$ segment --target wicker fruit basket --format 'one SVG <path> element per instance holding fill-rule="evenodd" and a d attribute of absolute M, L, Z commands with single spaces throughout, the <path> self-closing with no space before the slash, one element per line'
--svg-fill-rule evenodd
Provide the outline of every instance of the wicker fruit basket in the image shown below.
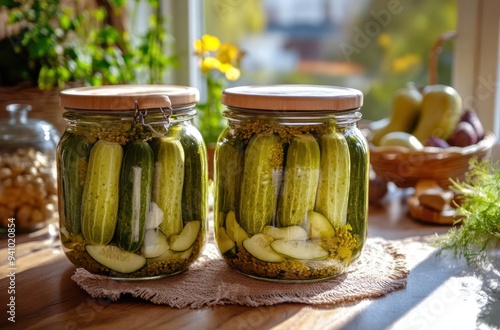
<path fill-rule="evenodd" d="M 386 181 L 395 183 L 400 188 L 414 187 L 421 180 L 432 180 L 437 182 L 442 188 L 447 189 L 450 185 L 450 179 L 461 180 L 470 167 L 469 163 L 472 158 L 482 159 L 490 157 L 492 149 L 496 141 L 494 134 L 490 132 L 485 132 L 484 138 L 475 144 L 464 147 L 449 147 L 444 149 L 436 147 L 426 147 L 418 152 L 407 148 L 394 146 L 377 146 L 370 144 L 371 165 L 376 174 Z M 433 85 L 438 83 L 437 59 L 443 43 L 455 38 L 457 34 L 454 30 L 442 35 L 435 43 L 430 51 L 429 62 L 429 84 Z M 370 131 L 367 136 L 370 141 Z"/>
<path fill-rule="evenodd" d="M 391 182 L 402 188 L 414 187 L 418 181 L 426 179 L 434 180 L 443 188 L 448 188 L 450 184 L 450 179 L 463 179 L 465 174 L 469 168 L 469 162 L 471 158 L 475 157 L 479 159 L 490 157 L 493 146 L 496 140 L 494 134 L 490 132 L 486 132 L 484 138 L 476 144 L 462 148 L 458 147 L 450 147 L 445 149 L 434 147 L 426 147 L 421 151 L 414 151 L 403 147 L 385 146 L 378 147 L 370 144 L 370 150 L 371 164 L 375 173 L 386 181 Z"/>

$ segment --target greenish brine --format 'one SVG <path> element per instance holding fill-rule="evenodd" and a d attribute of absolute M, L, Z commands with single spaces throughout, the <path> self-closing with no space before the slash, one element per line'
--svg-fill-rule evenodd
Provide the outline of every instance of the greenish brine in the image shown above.
<path fill-rule="evenodd" d="M 194 125 L 195 106 L 199 96 L 197 90 L 189 87 L 161 85 L 125 85 L 67 89 L 61 92 L 61 104 L 67 110 L 63 115 L 67 123 L 67 128 L 58 146 L 57 161 L 59 191 L 60 235 L 66 256 L 77 267 L 82 267 L 91 273 L 103 275 L 118 279 L 152 279 L 173 275 L 187 270 L 200 254 L 205 244 L 208 213 L 208 185 L 207 152 L 202 136 Z"/>
<path fill-rule="evenodd" d="M 356 125 L 361 116 L 362 94 L 356 90 L 338 87 L 299 85 L 279 85 L 275 86 L 245 86 L 226 89 L 221 100 L 227 106 L 224 115 L 227 119 L 228 126 L 220 135 L 215 153 L 215 182 L 214 211 L 215 241 L 227 264 L 247 276 L 272 281 L 296 282 L 316 281 L 337 276 L 359 256 L 366 238 L 368 153 L 366 141 Z"/>

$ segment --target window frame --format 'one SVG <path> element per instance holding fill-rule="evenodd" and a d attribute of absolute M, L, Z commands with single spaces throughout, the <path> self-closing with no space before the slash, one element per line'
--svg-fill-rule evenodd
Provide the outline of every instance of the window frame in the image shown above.
<path fill-rule="evenodd" d="M 173 80 L 175 84 L 196 87 L 203 93 L 201 74 L 197 67 L 196 57 L 194 55 L 194 41 L 200 37 L 203 30 L 204 23 L 203 18 L 203 2 L 200 0 L 163 0 L 171 13 L 170 22 L 171 34 L 175 41 L 174 52 L 177 56 L 179 61 L 179 67 L 173 70 Z"/>
<path fill-rule="evenodd" d="M 500 86 L 498 86 L 500 49 L 500 0 L 457 0 L 458 11 L 457 26 L 457 36 L 455 44 L 453 72 L 452 84 L 463 98 L 464 106 L 474 108 L 477 112 L 486 130 L 492 131 L 496 136 L 500 136 Z"/>
<path fill-rule="evenodd" d="M 457 0 L 458 13 L 457 22 L 457 37 L 455 47 L 452 83 L 464 100 L 464 105 L 475 109 L 486 130 L 493 132 L 497 138 L 497 142 L 492 151 L 492 158 L 496 161 L 500 160 L 500 144 L 499 140 L 500 134 L 500 86 L 498 82 L 500 71 L 500 0 Z"/>

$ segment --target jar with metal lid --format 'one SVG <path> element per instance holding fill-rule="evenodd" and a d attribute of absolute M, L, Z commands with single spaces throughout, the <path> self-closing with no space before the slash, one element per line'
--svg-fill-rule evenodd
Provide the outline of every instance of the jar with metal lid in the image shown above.
<path fill-rule="evenodd" d="M 199 98 L 199 91 L 192 87 L 160 85 L 120 85 L 112 86 L 74 88 L 60 92 L 60 104 L 67 110 L 63 115 L 68 124 L 58 146 L 57 155 L 60 225 L 60 235 L 66 255 L 73 264 L 95 274 L 101 274 L 118 279 L 151 279 L 175 274 L 186 270 L 199 254 L 206 240 L 207 202 L 207 163 L 206 148 L 200 133 L 192 123 L 196 113 L 195 106 Z"/>
<path fill-rule="evenodd" d="M 214 225 L 216 241 L 220 252 L 231 267 L 248 276 L 264 280 L 289 282 L 316 281 L 337 276 L 360 255 L 366 238 L 368 201 L 369 161 L 368 144 L 356 124 L 361 117 L 362 93 L 356 89 L 328 86 L 300 85 L 275 85 L 271 86 L 244 86 L 225 89 L 222 96 L 228 126 L 219 138 L 215 153 L 215 214 Z"/>
<path fill-rule="evenodd" d="M 13 231 L 22 232 L 30 232 L 41 228 L 57 220 L 56 160 L 56 149 L 59 138 L 59 134 L 53 125 L 44 120 L 30 119 L 28 115 L 32 105 L 24 104 L 10 104 L 5 108 L 9 113 L 9 119 L 0 121 L 0 232 L 4 233 Z"/>

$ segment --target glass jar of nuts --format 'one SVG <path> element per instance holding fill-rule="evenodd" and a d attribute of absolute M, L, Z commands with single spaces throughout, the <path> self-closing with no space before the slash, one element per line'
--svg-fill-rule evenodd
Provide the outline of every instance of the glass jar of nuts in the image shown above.
<path fill-rule="evenodd" d="M 4 233 L 14 225 L 17 232 L 30 232 L 41 228 L 57 218 L 57 203 L 56 170 L 55 161 L 57 144 L 59 140 L 59 134 L 52 124 L 42 120 L 27 118 L 32 106 L 25 104 L 11 104 L 6 107 L 10 118 L 0 121 L 0 233 Z"/>

